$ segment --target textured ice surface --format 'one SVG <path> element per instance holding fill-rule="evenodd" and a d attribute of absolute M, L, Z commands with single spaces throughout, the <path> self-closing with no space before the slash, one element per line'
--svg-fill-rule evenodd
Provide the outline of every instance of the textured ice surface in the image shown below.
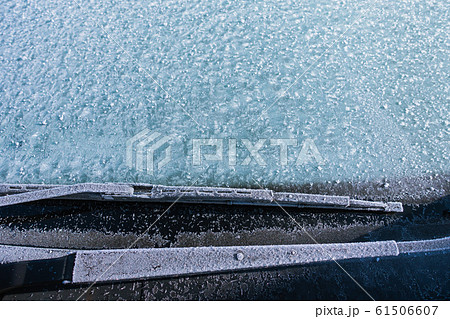
<path fill-rule="evenodd" d="M 36 1 L 8 0 L 0 3 L 0 181 L 12 183 L 141 182 L 171 184 L 189 184 L 197 179 L 198 185 L 254 185 L 253 179 L 274 184 L 361 180 L 449 173 L 449 163 L 448 40 L 449 28 L 448 3 L 444 1 L 281 1 L 208 1 L 204 0 L 136 1 Z M 260 138 L 296 138 L 301 143 L 308 138 L 313 139 L 325 162 L 294 166 L 301 147 L 289 147 L 289 166 L 282 167 L 275 159 L 280 150 L 266 143 L 261 152 L 268 165 L 260 168 L 253 159 L 249 166 L 240 165 L 247 154 L 245 148 L 238 148 L 238 166 L 228 167 L 225 155 L 223 163 L 207 162 L 199 167 L 192 167 L 192 138 L 249 138 L 254 143 Z M 172 162 L 152 175 L 138 172 L 125 164 L 126 140 L 146 128 L 167 135 L 174 134 Z M 187 111 L 202 127 L 193 122 Z"/>

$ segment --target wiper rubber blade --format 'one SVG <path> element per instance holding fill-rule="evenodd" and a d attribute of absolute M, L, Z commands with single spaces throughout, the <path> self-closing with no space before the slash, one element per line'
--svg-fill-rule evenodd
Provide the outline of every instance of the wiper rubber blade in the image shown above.
<path fill-rule="evenodd" d="M 146 184 L 97 184 L 87 183 L 63 186 L 49 185 L 0 185 L 0 207 L 47 199 L 69 199 L 142 202 L 170 202 L 177 201 L 181 203 L 192 203 L 242 205 L 299 207 L 333 209 L 365 211 L 386 213 L 391 212 L 403 212 L 402 202 L 383 202 L 352 199 L 348 196 L 342 196 L 298 193 L 276 192 L 266 189 L 256 189 L 213 187 L 199 187 L 169 186 Z"/>

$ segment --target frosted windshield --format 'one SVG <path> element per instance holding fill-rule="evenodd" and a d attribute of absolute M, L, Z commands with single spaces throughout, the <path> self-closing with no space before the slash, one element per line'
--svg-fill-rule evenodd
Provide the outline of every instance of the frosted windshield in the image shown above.
<path fill-rule="evenodd" d="M 449 173 L 448 36 L 448 8 L 444 2 L 420 1 L 240 1 L 173 0 L 169 1 L 38 1 L 7 0 L 0 5 L 0 181 L 7 183 L 137 182 L 176 185 L 226 185 L 230 186 L 287 185 L 315 182 L 358 181 Z"/>

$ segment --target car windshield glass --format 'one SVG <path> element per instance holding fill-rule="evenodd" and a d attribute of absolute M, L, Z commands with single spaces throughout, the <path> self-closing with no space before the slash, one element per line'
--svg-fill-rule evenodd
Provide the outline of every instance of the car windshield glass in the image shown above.
<path fill-rule="evenodd" d="M 313 183 L 353 183 L 376 181 L 385 189 L 406 179 L 444 180 L 449 172 L 448 41 L 448 8 L 442 3 L 419 1 L 249 1 L 82 1 L 6 0 L 0 4 L 0 178 L 3 183 L 70 184 L 88 182 L 133 182 L 157 184 L 288 188 Z"/>

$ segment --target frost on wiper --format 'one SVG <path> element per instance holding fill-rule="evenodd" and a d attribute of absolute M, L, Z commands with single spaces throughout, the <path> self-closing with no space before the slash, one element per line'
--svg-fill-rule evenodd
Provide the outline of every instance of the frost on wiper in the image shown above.
<path fill-rule="evenodd" d="M 159 202 L 170 201 L 197 203 L 216 203 L 225 204 L 286 206 L 320 208 L 330 208 L 348 210 L 361 210 L 385 212 L 402 212 L 403 208 L 401 202 L 381 202 L 350 199 L 348 196 L 335 196 L 280 192 L 274 192 L 270 190 L 242 189 L 206 187 L 183 187 L 137 184 L 92 184 L 91 183 L 64 186 L 18 185 L 0 185 L 0 207 L 48 199 L 62 198 L 75 199 L 92 199 L 93 194 L 98 196 L 94 199 L 100 200 L 133 201 L 155 201 Z"/>

